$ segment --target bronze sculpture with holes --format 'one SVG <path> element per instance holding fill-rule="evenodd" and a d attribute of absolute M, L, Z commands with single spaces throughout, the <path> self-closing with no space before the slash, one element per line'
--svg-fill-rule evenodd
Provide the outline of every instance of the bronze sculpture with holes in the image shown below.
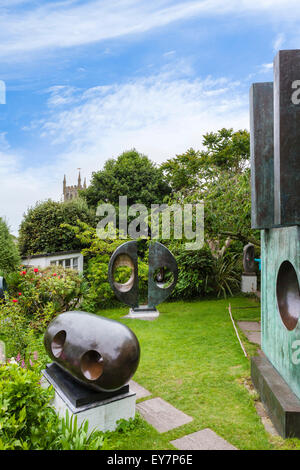
<path fill-rule="evenodd" d="M 252 195 L 252 229 L 261 229 L 261 355 L 251 358 L 251 372 L 252 380 L 278 432 L 284 437 L 300 437 L 300 288 L 300 134 L 299 130 L 300 110 L 299 90 L 300 78 L 300 50 L 280 50 L 274 59 L 274 82 L 252 84 L 250 95 L 251 111 L 251 173 Z"/>
<path fill-rule="evenodd" d="M 118 247 L 113 254 L 110 260 L 108 270 L 108 274 L 110 285 L 118 299 L 131 307 L 128 318 L 133 318 L 153 320 L 158 317 L 159 313 L 156 307 L 170 296 L 176 285 L 178 277 L 178 268 L 176 260 L 170 250 L 162 244 L 158 242 L 151 242 L 149 248 L 149 262 L 148 285 L 148 305 L 139 305 L 139 288 L 138 265 L 138 243 L 135 241 L 129 241 Z M 128 280 L 124 283 L 117 282 L 115 274 L 116 270 L 121 266 L 126 266 L 132 270 Z"/>

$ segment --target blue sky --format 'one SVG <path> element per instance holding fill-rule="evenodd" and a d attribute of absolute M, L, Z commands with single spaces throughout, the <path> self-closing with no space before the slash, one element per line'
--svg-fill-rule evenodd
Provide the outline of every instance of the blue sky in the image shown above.
<path fill-rule="evenodd" d="M 0 104 L 0 215 L 8 220 L 12 230 L 16 234 L 24 212 L 38 200 L 49 198 L 60 200 L 62 191 L 62 179 L 66 172 L 68 184 L 76 183 L 78 167 L 82 168 L 82 174 L 89 180 L 92 172 L 101 169 L 106 159 L 117 156 L 123 151 L 134 147 L 158 163 L 191 148 L 200 149 L 203 133 L 223 127 L 249 128 L 248 92 L 252 82 L 272 81 L 272 60 L 279 49 L 300 48 L 299 27 L 300 14 L 298 0 L 262 0 L 258 2 L 247 0 L 192 0 L 188 1 L 174 0 L 118 0 L 52 1 L 0 0 L 0 79 L 6 84 L 6 104 Z"/>

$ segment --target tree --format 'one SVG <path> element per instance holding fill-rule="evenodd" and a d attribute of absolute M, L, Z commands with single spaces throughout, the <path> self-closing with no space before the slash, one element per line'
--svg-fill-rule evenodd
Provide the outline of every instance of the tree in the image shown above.
<path fill-rule="evenodd" d="M 12 235 L 10 235 L 8 226 L 6 222 L 0 217 L 0 271 L 4 274 L 14 271 L 18 266 L 21 262 L 19 252 Z"/>
<path fill-rule="evenodd" d="M 94 219 L 94 214 L 87 206 L 86 202 L 80 198 L 66 202 L 56 202 L 49 199 L 43 202 L 38 202 L 35 206 L 30 208 L 25 215 L 20 227 L 19 234 L 19 245 L 20 251 L 23 256 L 61 251 L 77 250 L 82 248 L 82 244 L 76 239 L 71 231 L 60 226 L 65 223 L 76 225 L 78 220 L 88 223 L 93 223 Z"/>
<path fill-rule="evenodd" d="M 165 196 L 170 194 L 171 190 L 164 177 L 161 169 L 156 167 L 152 161 L 146 156 L 139 153 L 134 149 L 123 153 L 116 159 L 110 159 L 106 161 L 103 170 L 93 173 L 90 186 L 85 190 L 81 191 L 81 195 L 85 198 L 89 207 L 96 209 L 99 203 L 110 203 L 117 207 L 119 203 L 119 196 L 127 196 L 128 205 L 139 203 L 149 207 L 153 204 L 161 204 Z"/>

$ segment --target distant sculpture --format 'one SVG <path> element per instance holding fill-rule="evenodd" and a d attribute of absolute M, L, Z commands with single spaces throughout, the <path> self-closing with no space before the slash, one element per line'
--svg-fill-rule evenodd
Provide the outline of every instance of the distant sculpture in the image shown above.
<path fill-rule="evenodd" d="M 249 273 L 254 274 L 255 272 L 255 249 L 253 244 L 249 243 L 244 247 L 243 254 L 243 263 L 244 273 L 247 274 Z"/>
<path fill-rule="evenodd" d="M 173 255 L 165 246 L 158 242 L 151 243 L 149 249 L 149 263 L 148 286 L 148 306 L 139 306 L 138 268 L 138 253 L 137 255 L 138 246 L 136 241 L 129 241 L 117 248 L 110 259 L 108 272 L 109 282 L 118 299 L 131 307 L 135 311 L 151 311 L 155 310 L 156 306 L 168 298 L 174 289 L 176 285 L 178 277 L 178 267 L 175 259 Z M 121 284 L 115 280 L 115 270 L 121 266 L 127 266 L 131 268 L 131 275 L 127 283 Z"/>
<path fill-rule="evenodd" d="M 4 300 L 5 298 L 5 293 L 7 290 L 7 285 L 5 279 L 2 277 L 0 277 L 0 300 Z"/>
<path fill-rule="evenodd" d="M 49 324 L 44 337 L 44 343 L 47 353 L 55 363 L 79 382 L 92 389 L 103 392 L 113 392 L 120 389 L 129 382 L 138 367 L 140 356 L 140 346 L 135 334 L 126 326 L 116 321 L 81 311 L 71 311 L 59 315 Z"/>

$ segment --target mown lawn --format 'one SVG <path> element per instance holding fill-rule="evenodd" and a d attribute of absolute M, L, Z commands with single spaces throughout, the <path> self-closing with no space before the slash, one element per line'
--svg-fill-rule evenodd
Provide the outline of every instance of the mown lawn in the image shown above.
<path fill-rule="evenodd" d="M 194 418 L 192 422 L 162 435 L 140 418 L 136 426 L 123 432 L 113 433 L 109 440 L 109 447 L 115 449 L 172 449 L 170 441 L 201 429 L 209 427 L 239 449 L 300 449 L 300 440 L 294 439 L 284 440 L 278 437 L 273 437 L 266 432 L 255 409 L 255 400 L 259 398 L 246 385 L 250 383 L 250 360 L 245 357 L 235 334 L 228 310 L 229 302 L 235 320 L 260 320 L 260 307 L 256 298 L 237 297 L 229 299 L 163 303 L 159 308 L 161 316 L 154 322 L 124 319 L 123 316 L 128 313 L 128 308 L 119 308 L 97 312 L 100 315 L 120 321 L 129 326 L 138 337 L 141 347 L 141 358 L 139 367 L 133 379 L 153 393 L 151 398 L 160 397 Z M 249 355 L 257 355 L 257 347 L 247 341 L 246 337 L 241 332 L 241 337 Z"/>

